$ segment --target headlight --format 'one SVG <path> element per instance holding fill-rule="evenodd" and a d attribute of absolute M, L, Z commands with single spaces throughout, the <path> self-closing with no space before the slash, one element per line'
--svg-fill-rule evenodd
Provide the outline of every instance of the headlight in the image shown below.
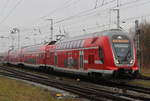
<path fill-rule="evenodd" d="M 119 63 L 118 59 L 114 59 L 115 63 L 115 64 L 119 64 Z"/>
<path fill-rule="evenodd" d="M 132 58 L 130 61 L 130 64 L 133 64 L 134 60 Z"/>

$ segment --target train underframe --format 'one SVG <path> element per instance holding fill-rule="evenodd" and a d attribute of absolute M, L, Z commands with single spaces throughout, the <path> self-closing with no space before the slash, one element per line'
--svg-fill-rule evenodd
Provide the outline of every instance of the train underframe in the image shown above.
<path fill-rule="evenodd" d="M 93 79 L 94 80 L 105 79 L 103 78 L 108 79 L 134 79 L 138 77 L 139 75 L 139 70 L 136 70 L 134 71 L 131 69 L 119 68 L 121 69 L 115 70 L 111 73 L 110 74 L 104 73 L 94 72 L 90 72 L 88 73 L 88 77 Z M 41 67 L 35 69 L 38 69 L 42 71 L 49 71 L 50 72 L 55 71 L 52 67 L 42 66 L 43 67 L 39 66 Z M 24 67 L 24 64 L 17 64 L 18 66 L 23 67 Z M 7 63 L 7 65 L 17 65 L 15 64 Z M 73 75 L 76 74 L 81 75 L 83 74 L 78 73 L 80 74 L 76 73 L 71 74 Z M 61 72 L 60 70 L 59 72 Z M 67 71 L 66 73 L 68 73 Z"/>
<path fill-rule="evenodd" d="M 120 68 L 122 69 L 118 69 L 118 70 L 113 72 L 113 78 L 136 78 L 139 74 L 139 70 L 137 70 L 133 71 L 132 69 L 128 69 Z"/>
<path fill-rule="evenodd" d="M 139 75 L 139 70 L 132 71 L 134 70 L 130 69 L 126 69 L 122 68 L 117 70 L 116 70 L 109 74 L 105 73 L 92 72 L 88 73 L 88 76 L 94 80 L 103 79 L 108 79 L 106 80 L 110 79 L 108 80 L 115 79 L 136 79 Z"/>

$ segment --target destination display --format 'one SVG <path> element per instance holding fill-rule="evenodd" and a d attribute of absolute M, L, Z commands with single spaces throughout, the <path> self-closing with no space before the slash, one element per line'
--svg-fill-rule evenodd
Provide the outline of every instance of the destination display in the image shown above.
<path fill-rule="evenodd" d="M 114 38 L 113 43 L 129 43 L 129 40 L 124 39 L 126 40 L 121 40 L 115 39 Z"/>

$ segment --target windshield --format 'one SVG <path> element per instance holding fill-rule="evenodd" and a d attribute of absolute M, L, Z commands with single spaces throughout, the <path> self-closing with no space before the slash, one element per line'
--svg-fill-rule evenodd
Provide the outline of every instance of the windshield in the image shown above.
<path fill-rule="evenodd" d="M 133 56 L 132 57 L 133 53 L 132 51 L 133 51 L 131 43 L 129 39 L 130 38 L 125 37 L 127 36 L 121 35 L 116 35 L 112 37 L 113 48 L 114 50 L 115 57 L 119 63 L 120 64 L 124 64 L 129 63 L 129 62 Z"/>
<path fill-rule="evenodd" d="M 114 44 L 114 46 L 117 56 L 120 57 L 125 58 L 126 54 L 127 55 L 129 51 L 129 44 Z"/>

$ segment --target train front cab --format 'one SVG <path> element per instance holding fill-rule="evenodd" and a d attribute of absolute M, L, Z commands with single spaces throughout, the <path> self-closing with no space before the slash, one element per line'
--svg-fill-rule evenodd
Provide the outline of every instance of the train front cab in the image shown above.
<path fill-rule="evenodd" d="M 94 70 L 90 70 L 89 73 L 91 75 L 98 78 L 102 76 L 102 77 L 119 78 L 126 77 L 130 78 L 135 77 L 139 74 L 137 63 L 136 52 L 133 41 L 129 38 L 128 33 L 127 35 L 124 31 L 120 31 L 116 30 L 118 31 L 110 31 L 106 32 L 106 34 L 102 36 L 100 36 L 99 47 L 99 51 L 98 56 L 99 54 L 99 60 L 100 60 L 102 64 L 97 65 Z"/>
<path fill-rule="evenodd" d="M 135 50 L 133 41 L 130 39 L 128 35 L 124 34 L 120 33 L 122 34 L 115 34 L 110 37 L 109 40 L 111 47 L 113 57 L 113 61 L 114 65 L 112 69 L 113 71 L 113 72 L 112 76 L 116 78 L 117 76 L 117 78 L 120 77 L 118 78 L 127 77 L 136 77 L 138 74 L 138 69 L 136 56 L 136 52 Z"/>

